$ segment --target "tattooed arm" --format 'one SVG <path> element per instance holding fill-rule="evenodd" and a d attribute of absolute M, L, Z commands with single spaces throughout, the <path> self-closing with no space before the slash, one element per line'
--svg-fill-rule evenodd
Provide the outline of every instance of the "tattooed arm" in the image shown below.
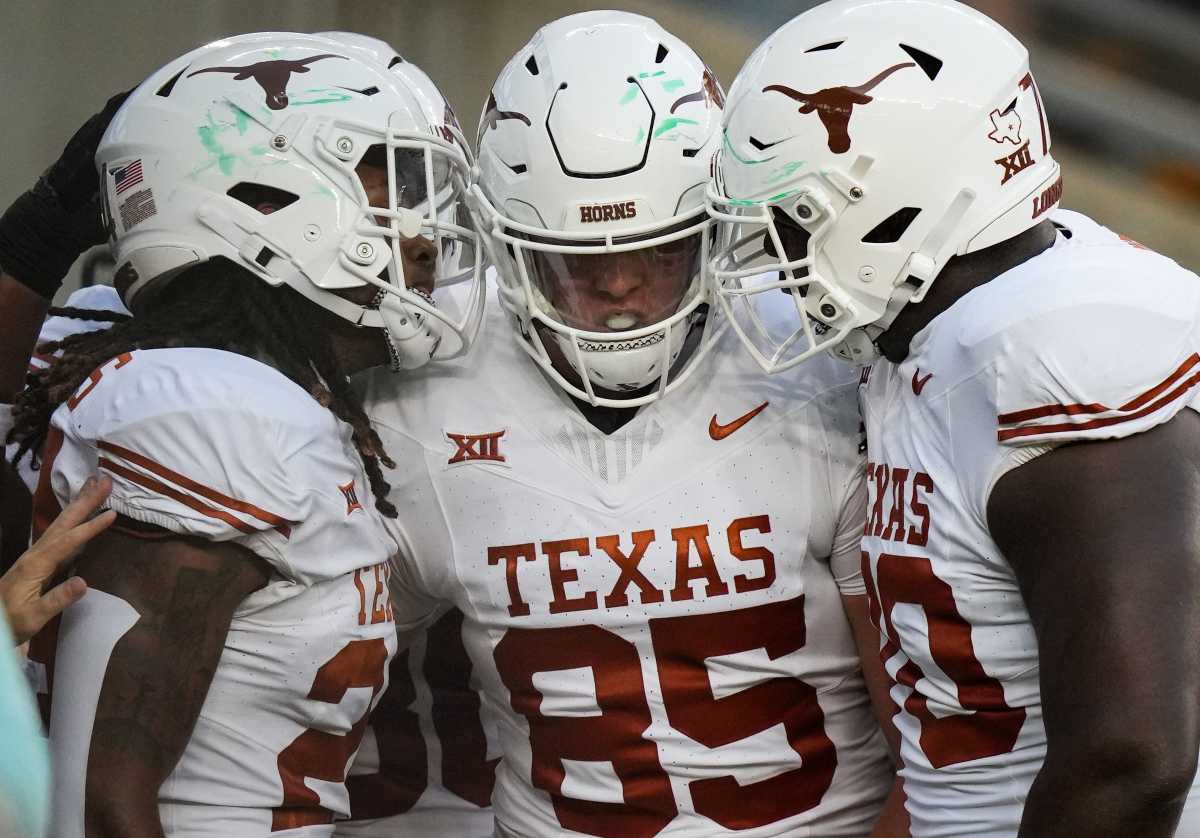
<path fill-rule="evenodd" d="M 84 814 L 87 838 L 163 838 L 158 809 L 158 791 L 184 751 L 210 685 L 234 611 L 246 596 L 265 585 L 270 574 L 262 561 L 240 546 L 177 536 L 155 529 L 161 539 L 147 540 L 126 533 L 145 526 L 123 519 L 89 546 L 77 567 L 93 592 L 78 608 L 92 609 L 96 616 L 74 630 L 75 642 L 98 643 L 97 657 L 107 650 L 103 644 L 105 614 L 127 614 L 127 621 L 109 636 L 118 637 L 104 667 L 87 759 Z M 55 681 L 55 693 L 72 688 L 60 679 Z"/>

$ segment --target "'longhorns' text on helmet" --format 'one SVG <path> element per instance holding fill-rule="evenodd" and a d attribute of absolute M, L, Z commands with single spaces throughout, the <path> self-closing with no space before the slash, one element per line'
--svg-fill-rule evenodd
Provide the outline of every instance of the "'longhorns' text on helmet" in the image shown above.
<path fill-rule="evenodd" d="M 594 404 L 628 407 L 648 402 L 687 378 L 713 340 L 704 272 L 712 229 L 704 205 L 704 192 L 717 142 L 723 93 L 713 74 L 688 46 L 646 17 L 607 11 L 571 15 L 544 26 L 502 69 L 483 110 L 479 128 L 479 177 L 473 193 L 497 275 L 500 302 L 511 314 L 525 350 L 555 382 L 573 396 Z"/>

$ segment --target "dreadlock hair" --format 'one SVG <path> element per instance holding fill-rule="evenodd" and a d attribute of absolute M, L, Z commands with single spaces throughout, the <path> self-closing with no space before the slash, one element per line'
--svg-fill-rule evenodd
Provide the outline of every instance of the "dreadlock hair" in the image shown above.
<path fill-rule="evenodd" d="M 84 320 L 95 322 L 103 322 L 120 323 L 132 319 L 129 315 L 119 312 L 100 309 L 94 309 L 74 307 L 49 307 L 46 317 L 57 317 Z"/>
<path fill-rule="evenodd" d="M 115 322 L 110 329 L 73 335 L 38 347 L 47 354 L 62 349 L 64 355 L 47 369 L 33 375 L 13 407 L 14 426 L 10 437 L 20 443 L 14 463 L 31 450 L 38 450 L 46 435 L 52 413 L 100 366 L 120 354 L 134 350 L 170 347 L 212 348 L 254 357 L 267 356 L 272 366 L 300 386 L 352 428 L 352 439 L 363 463 L 379 512 L 393 519 L 398 513 L 387 497 L 391 487 L 384 478 L 380 463 L 392 469 L 394 465 L 334 354 L 328 330 L 314 327 L 314 305 L 288 286 L 273 288 L 224 258 L 216 257 L 188 269 L 156 294 L 152 308 L 132 318 L 84 309 L 60 309 L 54 312 L 62 316 Z"/>

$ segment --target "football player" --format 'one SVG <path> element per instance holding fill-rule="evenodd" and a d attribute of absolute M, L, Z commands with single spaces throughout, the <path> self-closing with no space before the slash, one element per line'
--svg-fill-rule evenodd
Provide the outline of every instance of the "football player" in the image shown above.
<path fill-rule="evenodd" d="M 165 66 L 130 95 L 95 153 L 119 270 L 115 282 L 136 317 L 104 331 L 75 335 L 45 348 L 63 355 L 20 396 L 14 414 L 16 435 L 30 447 L 49 425 L 36 501 L 41 514 L 78 493 L 88 468 L 111 473 L 117 523 L 86 550 L 79 568 L 93 590 L 64 616 L 57 639 L 45 637 L 51 739 L 60 770 L 52 831 L 56 835 L 331 835 L 334 814 L 349 814 L 343 776 L 382 689 L 396 639 L 386 585 L 393 542 L 380 523 L 391 511 L 379 462 L 390 462 L 348 384 L 348 374 L 379 363 L 405 369 L 466 348 L 478 314 L 448 315 L 433 304 L 436 279 L 480 277 L 479 260 L 458 271 L 473 233 L 456 222 L 457 198 L 465 191 L 469 153 L 426 119 L 416 95 L 396 75 L 327 38 L 268 32 L 217 41 Z"/>
<path fill-rule="evenodd" d="M 370 715 L 363 741 L 347 780 L 351 819 L 337 823 L 336 835 L 348 838 L 446 838 L 491 838 L 495 829 L 490 803 L 496 765 L 494 725 L 482 713 L 477 681 L 462 641 L 462 614 L 453 608 L 417 636 L 406 638 L 406 646 L 390 664 L 388 689 Z M 357 33 L 336 31 L 319 33 L 349 47 L 366 52 L 371 60 L 382 63 L 415 93 L 426 119 L 467 148 L 467 143 L 449 103 L 427 75 L 383 40 Z M 472 286 L 472 292 L 482 294 L 482 284 Z"/>
<path fill-rule="evenodd" d="M 712 272 L 723 304 L 761 365 L 784 376 L 796 363 L 823 364 L 826 349 L 860 365 L 868 450 L 869 516 L 864 530 L 863 565 L 903 738 L 903 779 L 914 836 L 1191 838 L 1200 834 L 1194 777 L 1200 743 L 1200 372 L 1200 282 L 1194 274 L 1077 213 L 1061 211 L 1062 175 L 1051 153 L 1047 115 L 1023 45 L 991 20 L 954 0 L 838 0 L 805 13 L 775 32 L 747 61 L 732 89 L 712 201 L 728 239 Z M 755 324 L 754 300 L 788 291 L 792 318 L 776 342 Z M 778 272 L 771 283 L 754 280 L 764 268 Z"/>
<path fill-rule="evenodd" d="M 766 383 L 711 313 L 701 274 L 712 238 L 703 200 L 724 96 L 716 79 L 689 47 L 647 18 L 620 12 L 588 12 L 547 24 L 502 69 L 480 120 L 478 206 L 496 264 L 499 302 L 485 327 L 487 344 L 436 375 L 420 369 L 401 386 L 372 375 L 366 408 L 387 446 L 405 465 L 391 476 L 402 557 L 392 577 L 400 628 L 451 603 L 463 613 L 463 638 L 483 682 L 486 707 L 498 716 L 501 755 L 493 799 L 499 836 L 870 835 L 892 781 L 892 769 L 860 669 L 856 635 L 882 681 L 857 558 L 865 505 L 854 375 L 830 360 Z"/>

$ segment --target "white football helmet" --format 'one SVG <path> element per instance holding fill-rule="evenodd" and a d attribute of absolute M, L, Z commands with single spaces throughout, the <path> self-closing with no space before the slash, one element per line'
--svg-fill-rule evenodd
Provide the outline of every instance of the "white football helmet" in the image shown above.
<path fill-rule="evenodd" d="M 457 315 L 437 307 L 430 289 L 406 287 L 400 243 L 423 235 L 437 248 L 436 285 L 464 279 L 483 285 L 483 264 L 474 229 L 458 204 L 467 192 L 472 159 L 461 133 L 431 112 L 427 94 L 363 50 L 331 38 L 293 33 L 256 33 L 215 41 L 177 59 L 153 74 L 131 94 L 106 132 L 97 153 L 117 270 L 115 281 L 130 309 L 152 304 L 154 291 L 191 265 L 221 255 L 273 286 L 286 284 L 320 306 L 357 325 L 381 329 L 391 351 L 393 369 L 414 368 L 433 358 L 455 357 L 466 350 L 479 325 L 483 294 L 472 294 L 473 304 Z M 387 206 L 373 206 L 356 169 L 369 153 L 387 173 Z M 380 290 L 374 301 L 364 306 L 331 292 L 370 285 Z"/>
<path fill-rule="evenodd" d="M 526 351 L 555 382 L 573 396 L 595 405 L 630 407 L 650 402 L 686 379 L 710 345 L 716 331 L 709 317 L 705 272 L 712 228 L 703 202 L 717 141 L 723 93 L 711 71 L 688 46 L 648 18 L 624 12 L 597 11 L 569 16 L 546 25 L 510 60 L 495 82 L 479 124 L 479 175 L 472 194 L 497 273 L 500 301 L 513 317 Z"/>
<path fill-rule="evenodd" d="M 828 348 L 851 362 L 868 363 L 875 355 L 874 341 L 908 302 L 920 302 L 950 257 L 978 251 L 1022 233 L 1041 221 L 1060 202 L 1061 171 L 1050 153 L 1050 137 L 1039 91 L 1030 73 L 1027 50 L 1003 28 L 979 12 L 953 0 L 833 0 L 795 18 L 772 35 L 750 56 L 733 85 L 724 120 L 724 140 L 709 193 L 710 210 L 720 224 L 722 245 L 711 274 L 721 306 L 760 365 L 769 372 L 785 369 Z M 756 316 L 751 294 L 789 290 L 796 307 L 796 320 L 786 329 L 773 331 Z M 777 278 L 764 281 L 766 271 L 778 272 Z"/>

